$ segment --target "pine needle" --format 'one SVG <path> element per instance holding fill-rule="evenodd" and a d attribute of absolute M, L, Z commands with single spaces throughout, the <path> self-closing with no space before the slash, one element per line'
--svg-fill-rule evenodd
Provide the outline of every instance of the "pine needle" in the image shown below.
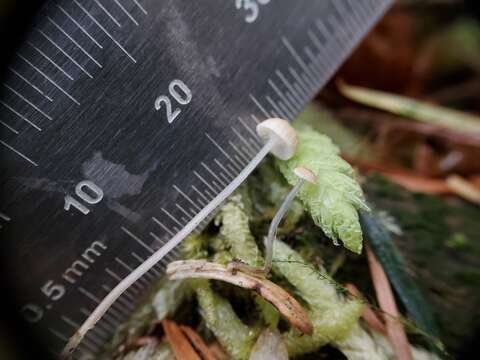
<path fill-rule="evenodd" d="M 430 104 L 403 96 L 356 86 L 349 85 L 341 81 L 337 83 L 339 91 L 346 97 L 354 101 L 368 106 L 387 111 L 391 113 L 410 118 L 423 122 L 433 124 L 456 131 L 469 134 L 474 133 L 480 133 L 480 117 L 460 111 Z"/>
<path fill-rule="evenodd" d="M 400 317 L 400 316 L 394 297 L 392 289 L 382 266 L 368 246 L 366 252 L 371 275 L 378 301 L 381 308 L 384 312 L 390 315 L 385 317 L 386 329 L 394 350 L 397 360 L 413 360 L 411 348 L 402 323 L 395 319 Z"/>

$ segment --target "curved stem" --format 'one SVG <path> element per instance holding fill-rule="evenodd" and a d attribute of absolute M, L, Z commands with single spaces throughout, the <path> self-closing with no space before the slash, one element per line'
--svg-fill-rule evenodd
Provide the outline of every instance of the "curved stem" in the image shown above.
<path fill-rule="evenodd" d="M 278 227 L 286 212 L 287 212 L 290 205 L 298 193 L 305 182 L 305 179 L 300 179 L 300 181 L 294 186 L 281 205 L 274 217 L 270 225 L 267 238 L 265 242 L 265 262 L 263 270 L 264 273 L 268 273 L 272 268 L 273 254 L 273 245 L 275 240 Z"/>

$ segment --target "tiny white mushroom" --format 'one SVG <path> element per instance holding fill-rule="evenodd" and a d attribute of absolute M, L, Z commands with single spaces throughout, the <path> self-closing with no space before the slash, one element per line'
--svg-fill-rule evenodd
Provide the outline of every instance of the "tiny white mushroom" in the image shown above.
<path fill-rule="evenodd" d="M 230 270 L 235 269 L 240 269 L 252 273 L 266 274 L 271 270 L 273 259 L 273 244 L 276 238 L 276 233 L 279 225 L 284 216 L 287 211 L 289 206 L 296 196 L 305 182 L 316 183 L 316 176 L 307 168 L 300 166 L 294 170 L 295 174 L 299 177 L 298 183 L 294 186 L 281 205 L 271 222 L 267 236 L 265 240 L 265 262 L 263 268 L 259 268 L 243 264 L 237 261 L 231 262 L 228 266 Z M 295 129 L 290 125 L 288 121 L 277 118 L 272 118 L 264 121 L 257 126 L 257 133 L 263 140 L 271 146 L 270 152 L 274 155 L 282 160 L 289 160 L 295 153 L 298 142 L 298 138 Z"/>
<path fill-rule="evenodd" d="M 260 123 L 256 129 L 259 136 L 265 143 L 272 142 L 271 153 L 282 160 L 289 160 L 295 153 L 298 142 L 298 138 L 296 132 L 288 121 L 278 118 L 270 118 Z"/>
<path fill-rule="evenodd" d="M 302 166 L 301 166 L 294 168 L 294 174 L 298 177 L 310 183 L 315 184 L 317 180 L 317 178 L 312 171 Z"/>

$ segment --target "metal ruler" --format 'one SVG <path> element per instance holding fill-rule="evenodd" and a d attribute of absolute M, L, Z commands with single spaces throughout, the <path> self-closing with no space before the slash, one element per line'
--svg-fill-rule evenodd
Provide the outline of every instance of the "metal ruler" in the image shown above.
<path fill-rule="evenodd" d="M 262 145 L 255 132 L 255 126 L 265 118 L 280 117 L 293 120 L 338 67 L 366 32 L 391 4 L 390 0 L 233 0 L 229 1 L 211 0 L 59 0 L 45 2 L 8 66 L 0 90 L 0 161 L 1 166 L 0 241 L 4 281 L 8 282 L 19 311 L 52 353 L 59 353 L 67 341 L 111 289 L 155 251 L 168 245 L 170 240 L 221 192 L 258 152 Z M 164 265 L 161 261 L 124 294 L 83 341 L 74 356 L 81 358 L 95 355 L 134 307 L 141 294 L 162 275 Z M 176 257 L 174 248 L 162 259 L 167 263 Z"/>

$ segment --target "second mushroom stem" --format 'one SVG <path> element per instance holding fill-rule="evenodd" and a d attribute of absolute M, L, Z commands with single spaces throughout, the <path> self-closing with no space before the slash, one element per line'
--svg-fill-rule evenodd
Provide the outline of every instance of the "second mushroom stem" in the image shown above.
<path fill-rule="evenodd" d="M 265 241 L 265 261 L 263 269 L 263 273 L 267 273 L 272 269 L 273 255 L 273 247 L 277 232 L 278 227 L 286 212 L 287 212 L 290 205 L 298 193 L 305 182 L 305 179 L 300 179 L 297 183 L 292 189 L 287 196 L 281 205 L 271 222 L 266 240 Z"/>

